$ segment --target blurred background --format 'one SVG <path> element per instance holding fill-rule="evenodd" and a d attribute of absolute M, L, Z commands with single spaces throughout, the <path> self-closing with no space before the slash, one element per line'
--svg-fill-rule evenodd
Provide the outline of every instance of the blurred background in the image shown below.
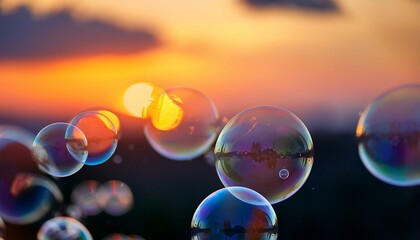
<path fill-rule="evenodd" d="M 313 169 L 305 185 L 291 198 L 273 206 L 279 219 L 279 239 L 420 239 L 420 187 L 395 187 L 379 181 L 365 169 L 358 155 L 355 131 L 360 112 L 381 93 L 405 83 L 420 83 L 420 2 L 416 0 L 335 1 L 331 0 L 257 0 L 169 1 L 97 1 L 1 0 L 0 8 L 0 123 L 20 125 L 36 133 L 49 123 L 69 120 L 80 112 L 95 107 L 105 108 L 117 114 L 121 119 L 122 136 L 116 152 L 121 161 L 110 160 L 100 166 L 86 167 L 74 175 L 59 180 L 65 199 L 69 204 L 71 190 L 84 180 L 93 179 L 103 183 L 114 178 L 128 184 L 134 193 L 134 209 L 118 218 L 103 214 L 83 220 L 95 239 L 99 239 L 111 232 L 136 233 L 148 239 L 189 239 L 191 218 L 196 208 L 207 195 L 223 187 L 213 166 L 203 157 L 184 162 L 171 161 L 159 155 L 148 145 L 143 134 L 144 121 L 132 116 L 123 100 L 127 88 L 136 82 L 151 82 L 163 88 L 182 86 L 194 88 L 204 93 L 214 102 L 222 118 L 230 118 L 240 111 L 256 105 L 276 105 L 292 111 L 306 124 L 314 140 L 315 156 Z M 7 239 L 34 239 L 41 222 L 26 226 L 7 223 Z"/>

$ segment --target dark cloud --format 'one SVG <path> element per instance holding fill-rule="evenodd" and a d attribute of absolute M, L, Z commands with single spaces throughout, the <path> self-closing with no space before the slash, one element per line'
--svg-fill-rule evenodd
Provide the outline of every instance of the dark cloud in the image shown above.
<path fill-rule="evenodd" d="M 242 0 L 247 4 L 253 7 L 259 8 L 270 7 L 289 7 L 304 10 L 319 12 L 338 12 L 339 9 L 336 3 L 332 0 Z"/>
<path fill-rule="evenodd" d="M 146 30 L 130 31 L 118 28 L 112 25 L 96 21 L 84 22 L 74 21 L 66 12 L 59 13 L 40 19 L 35 19 L 27 9 L 22 8 L 9 15 L 0 15 L 0 58 L 5 59 L 34 58 L 41 58 L 104 54 L 127 54 L 142 51 L 158 45 L 158 40 L 154 34 Z"/>

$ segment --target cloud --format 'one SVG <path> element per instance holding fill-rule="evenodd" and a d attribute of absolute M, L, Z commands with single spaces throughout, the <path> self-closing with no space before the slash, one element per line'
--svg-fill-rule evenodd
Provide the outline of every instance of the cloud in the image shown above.
<path fill-rule="evenodd" d="M 68 13 L 62 12 L 40 19 L 35 19 L 26 8 L 21 8 L 11 14 L 5 15 L 0 15 L 0 59 L 21 59 L 25 58 L 30 59 L 74 56 L 104 54 L 127 54 L 137 52 L 158 46 L 159 42 L 155 34 L 146 30 L 129 31 L 101 22 L 96 21 L 84 22 L 78 22 L 72 19 Z"/>
<path fill-rule="evenodd" d="M 271 7 L 277 7 L 281 8 L 286 7 L 298 9 L 303 10 L 318 12 L 338 12 L 339 8 L 333 0 L 242 0 L 247 4 L 252 7 L 260 8 Z"/>

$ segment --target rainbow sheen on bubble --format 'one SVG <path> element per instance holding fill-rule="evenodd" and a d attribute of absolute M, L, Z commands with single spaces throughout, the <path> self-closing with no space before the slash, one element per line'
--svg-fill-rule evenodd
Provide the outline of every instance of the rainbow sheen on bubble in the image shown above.
<path fill-rule="evenodd" d="M 90 233 L 86 227 L 81 223 L 74 218 L 66 217 L 57 217 L 47 221 L 43 224 L 38 232 L 37 237 L 38 240 L 55 240 L 53 239 L 62 240 L 91 240 L 93 239 Z"/>
<path fill-rule="evenodd" d="M 200 92 L 196 90 L 188 88 L 173 88 L 164 91 L 153 102 L 149 110 L 150 114 L 150 120 L 144 129 L 146 138 L 153 148 L 155 150 L 164 157 L 174 160 L 190 160 L 203 154 L 210 148 L 217 136 L 218 130 L 218 113 L 212 101 Z"/>
<path fill-rule="evenodd" d="M 242 187 L 230 187 L 222 189 L 216 191 L 203 200 L 194 213 L 191 224 L 191 231 L 192 235 L 191 239 L 196 240 L 213 240 L 228 239 L 233 240 L 248 239 L 277 240 L 278 228 L 277 217 L 270 203 L 262 196 L 256 192 L 250 189 Z"/>
<path fill-rule="evenodd" d="M 97 193 L 97 201 L 104 211 L 110 215 L 115 216 L 119 216 L 124 214 L 128 212 L 133 206 L 133 195 L 131 189 L 124 183 L 120 181 L 115 180 L 111 180 L 101 185 Z"/>
<path fill-rule="evenodd" d="M 83 215 L 87 216 L 91 216 L 96 215 L 102 211 L 101 205 L 99 204 L 97 194 L 100 187 L 100 183 L 94 180 L 89 180 L 81 183 L 72 191 L 71 198 L 74 204 L 82 211 Z"/>
<path fill-rule="evenodd" d="M 242 111 L 232 118 L 221 131 L 215 146 L 216 168 L 219 177 L 225 187 L 236 186 L 243 186 L 254 190 L 261 194 L 272 204 L 285 200 L 299 190 L 309 176 L 313 163 L 313 143 L 309 132 L 301 120 L 292 113 L 282 108 L 271 106 L 259 106 Z"/>
<path fill-rule="evenodd" d="M 28 224 L 36 222 L 46 215 L 57 201 L 60 202 L 63 198 L 60 190 L 54 182 L 48 178 L 40 171 L 31 151 L 32 143 L 34 136 L 32 133 L 18 127 L 4 125 L 0 125 L 0 216 L 8 222 L 16 224 Z"/>
<path fill-rule="evenodd" d="M 90 165 L 98 165 L 103 163 L 109 159 L 115 151 L 118 141 L 118 133 L 116 128 L 111 120 L 106 116 L 98 111 L 87 111 L 79 114 L 74 118 L 70 122 L 70 124 L 80 129 L 84 134 L 86 138 L 88 143 L 87 148 L 88 154 L 87 158 L 83 164 Z"/>
<path fill-rule="evenodd" d="M 370 104 L 361 114 L 357 128 L 356 133 L 359 143 L 358 147 L 360 157 L 363 163 L 372 175 L 386 183 L 398 186 L 411 186 L 420 184 L 420 85 L 412 84 L 399 87 L 383 94 Z"/>
<path fill-rule="evenodd" d="M 38 133 L 33 142 L 33 151 L 41 170 L 55 177 L 65 177 L 74 174 L 82 168 L 87 158 L 88 154 L 87 148 L 88 142 L 83 132 L 78 128 L 73 125 L 62 122 L 54 123 L 47 126 Z"/>

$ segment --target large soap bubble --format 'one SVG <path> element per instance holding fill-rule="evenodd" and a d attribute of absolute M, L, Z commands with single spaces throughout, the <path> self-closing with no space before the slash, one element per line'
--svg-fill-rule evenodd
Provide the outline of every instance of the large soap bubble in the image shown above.
<path fill-rule="evenodd" d="M 74 174 L 82 168 L 87 158 L 88 153 L 87 148 L 88 142 L 83 132 L 78 128 L 73 125 L 62 122 L 54 123 L 47 126 L 40 131 L 35 138 L 33 144 L 33 148 L 34 154 L 42 170 L 51 175 L 57 177 L 65 177 Z"/>
<path fill-rule="evenodd" d="M 247 239 L 276 240 L 278 229 L 276 215 L 270 203 L 262 196 L 253 190 L 242 187 L 228 187 L 230 188 L 221 189 L 213 193 L 203 200 L 194 213 L 191 224 L 192 240 L 211 240 L 230 239 L 234 240 Z"/>
<path fill-rule="evenodd" d="M 282 201 L 293 195 L 304 183 L 308 177 L 313 163 L 313 143 L 309 132 L 301 120 L 292 113 L 284 109 L 273 106 L 259 106 L 242 111 L 232 118 L 221 131 L 215 146 L 216 169 L 220 179 L 225 186 L 243 186 L 254 190 L 261 194 L 272 204 Z"/>
<path fill-rule="evenodd" d="M 394 89 L 380 96 L 367 107 L 362 113 L 357 127 L 356 134 L 359 141 L 359 154 L 363 163 L 366 167 L 374 176 L 383 181 L 390 184 L 400 186 L 410 186 L 420 184 L 420 85 L 407 85 Z"/>
<path fill-rule="evenodd" d="M 150 120 L 144 129 L 147 140 L 156 151 L 165 157 L 175 160 L 190 160 L 203 154 L 210 148 L 217 136 L 218 130 L 218 113 L 212 101 L 200 92 L 194 89 L 178 87 L 166 90 L 161 93 L 152 103 L 149 110 Z"/>

